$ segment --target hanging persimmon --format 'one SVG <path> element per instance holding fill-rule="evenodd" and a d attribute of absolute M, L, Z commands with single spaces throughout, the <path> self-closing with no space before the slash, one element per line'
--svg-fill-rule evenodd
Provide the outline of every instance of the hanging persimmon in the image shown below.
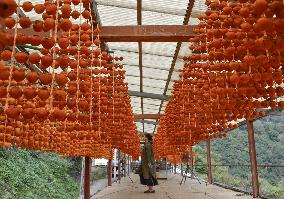
<path fill-rule="evenodd" d="M 25 79 L 26 75 L 25 76 L 25 71 L 24 71 L 20 69 L 16 70 L 15 69 L 12 73 L 12 78 L 17 82 L 23 81 Z"/>
<path fill-rule="evenodd" d="M 64 5 L 59 9 L 61 9 L 62 17 L 65 18 L 69 18 L 71 14 L 72 10 L 70 4 L 66 4 L 66 2 L 64 2 Z"/>
<path fill-rule="evenodd" d="M 29 82 L 29 83 L 33 84 L 36 83 L 39 78 L 39 75 L 35 72 L 29 72 L 28 74 L 27 72 L 26 78 Z"/>
<path fill-rule="evenodd" d="M 16 12 L 17 6 L 16 2 L 13 0 L 1 0 L 0 3 L 0 17 L 5 18 L 6 18 L 12 15 L 12 14 Z"/>
<path fill-rule="evenodd" d="M 39 64 L 39 63 L 41 59 L 40 55 L 36 52 L 34 52 L 30 54 L 29 53 L 28 58 L 29 62 L 33 64 Z"/>
<path fill-rule="evenodd" d="M 22 6 L 22 7 L 25 12 L 29 12 L 33 10 L 33 4 L 31 2 L 27 1 L 23 3 Z"/>
<path fill-rule="evenodd" d="M 69 31 L 71 29 L 72 25 L 71 21 L 68 19 L 61 19 L 59 25 L 60 23 L 60 28 L 64 31 Z"/>
<path fill-rule="evenodd" d="M 19 21 L 20 26 L 24 29 L 29 28 L 31 25 L 31 21 L 29 17 L 21 17 Z"/>
<path fill-rule="evenodd" d="M 8 17 L 6 18 L 5 19 L 5 26 L 10 29 L 11 29 L 15 26 L 16 22 L 16 20 L 12 17 Z"/>
<path fill-rule="evenodd" d="M 36 20 L 35 22 L 34 20 L 33 26 L 33 30 L 36 32 L 41 32 L 43 29 L 44 24 L 43 23 L 41 20 Z"/>
<path fill-rule="evenodd" d="M 28 55 L 26 53 L 22 52 L 19 52 L 15 53 L 15 58 L 17 62 L 21 63 L 25 63 L 28 59 Z"/>

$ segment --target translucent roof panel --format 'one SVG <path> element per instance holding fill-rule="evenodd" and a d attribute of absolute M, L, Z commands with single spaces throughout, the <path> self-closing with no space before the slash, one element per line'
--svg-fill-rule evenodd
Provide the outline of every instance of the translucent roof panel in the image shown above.
<path fill-rule="evenodd" d="M 157 114 L 159 110 L 159 107 L 153 108 L 147 108 L 143 107 L 144 109 L 144 114 Z"/>
<path fill-rule="evenodd" d="M 143 92 L 162 95 L 165 89 L 166 83 L 169 75 L 169 71 L 171 67 L 177 44 L 176 42 L 170 43 L 142 43 Z M 142 0 L 142 25 L 182 25 L 183 23 L 189 1 L 187 0 Z M 137 0 L 96 0 L 96 2 L 100 17 L 103 26 L 133 25 L 137 25 Z M 125 66 L 126 74 L 126 80 L 129 85 L 129 90 L 140 91 L 139 51 L 137 43 L 121 42 L 107 44 L 110 50 L 114 50 L 115 56 L 120 56 L 124 57 L 123 64 Z M 185 41 L 182 45 L 171 76 L 166 94 L 171 95 L 174 80 L 179 80 L 179 74 L 178 70 L 184 67 L 183 57 L 191 54 L 189 48 L 189 43 Z M 201 14 L 203 14 L 206 9 L 205 0 L 195 1 L 189 23 L 191 26 L 199 23 L 197 17 Z M 155 114 L 159 112 L 159 108 L 161 104 L 161 100 L 157 100 L 146 98 L 143 99 L 144 114 Z M 132 105 L 134 108 L 134 112 L 141 114 L 141 97 L 132 97 Z M 148 124 L 144 124 L 145 132 L 154 130 L 155 125 Z M 167 102 L 163 102 L 161 111 L 164 112 Z M 143 127 L 141 123 L 137 123 L 138 128 L 141 132 Z"/>
<path fill-rule="evenodd" d="M 170 57 L 173 57 L 175 48 L 176 48 L 176 43 L 164 42 L 156 42 L 158 43 L 152 42 L 144 42 L 143 45 L 143 53 L 153 54 L 158 55 Z"/>
<path fill-rule="evenodd" d="M 139 122 L 136 122 L 136 123 L 138 130 L 138 131 L 142 132 L 143 130 L 143 124 Z"/>
<path fill-rule="evenodd" d="M 168 76 L 168 71 L 162 70 L 151 68 L 149 68 L 143 67 L 143 76 L 149 78 L 157 79 L 161 79 L 166 80 Z M 139 66 L 135 65 L 126 65 L 125 63 L 124 68 L 126 71 L 126 75 L 133 76 L 138 76 L 140 75 Z"/>
<path fill-rule="evenodd" d="M 125 8 L 118 7 L 112 6 L 107 6 L 98 4 L 97 8 L 98 8 L 101 20 L 102 20 L 102 24 L 105 26 L 112 26 L 117 25 L 115 26 L 122 25 L 137 25 L 137 14 L 136 10 Z"/>
<path fill-rule="evenodd" d="M 171 25 L 182 24 L 184 18 L 183 16 L 179 16 L 170 14 L 160 13 L 148 11 L 142 11 L 142 24 L 145 25 Z"/>
<path fill-rule="evenodd" d="M 127 76 L 125 77 L 127 78 L 125 78 L 127 82 L 130 82 L 135 84 L 138 85 L 140 84 L 140 78 L 139 77 Z M 132 85 L 129 85 L 129 90 L 133 89 L 132 88 Z"/>
<path fill-rule="evenodd" d="M 174 14 L 172 15 L 184 16 L 188 2 L 188 0 L 154 0 L 156 1 L 150 0 L 143 0 L 142 3 L 142 11 L 150 11 L 159 13 Z M 137 0 L 96 0 L 97 4 L 100 5 L 110 6 L 130 9 L 137 10 Z"/>
<path fill-rule="evenodd" d="M 155 125 L 146 123 L 144 123 L 144 128 L 145 132 L 150 133 L 152 133 L 155 127 Z"/>
<path fill-rule="evenodd" d="M 155 88 L 147 87 L 143 87 L 143 91 L 149 93 L 159 94 L 163 93 L 164 89 L 165 88 Z"/>
<path fill-rule="evenodd" d="M 161 56 L 150 54 L 143 54 L 143 67 L 144 65 L 147 66 L 154 66 L 164 69 L 168 69 L 169 71 L 170 67 L 172 61 L 172 57 Z"/>
<path fill-rule="evenodd" d="M 156 42 L 158 43 L 150 42 L 144 42 L 142 46 L 143 50 L 142 50 L 144 54 L 149 54 L 158 55 L 162 56 L 171 57 L 174 55 L 174 51 L 176 47 L 176 43 L 162 42 Z M 117 55 L 116 50 L 131 52 L 135 52 L 138 53 L 138 44 L 134 42 L 109 42 L 108 45 L 109 48 L 115 52 Z"/>
<path fill-rule="evenodd" d="M 144 101 L 144 103 L 156 105 L 160 105 L 161 101 L 162 100 L 155 99 L 145 98 Z"/>

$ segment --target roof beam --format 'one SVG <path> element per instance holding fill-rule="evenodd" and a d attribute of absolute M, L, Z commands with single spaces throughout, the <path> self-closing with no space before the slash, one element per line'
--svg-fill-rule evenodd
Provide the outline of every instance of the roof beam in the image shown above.
<path fill-rule="evenodd" d="M 134 122 L 137 122 L 144 123 L 145 124 L 149 124 L 155 125 L 159 124 L 155 121 L 152 121 L 139 119 Z"/>
<path fill-rule="evenodd" d="M 128 93 L 131 97 L 132 96 L 147 98 L 156 99 L 166 101 L 170 98 L 168 97 L 170 96 L 164 95 L 149 93 L 134 91 L 128 91 Z"/>
<path fill-rule="evenodd" d="M 156 114 L 141 114 L 139 115 L 134 115 L 135 120 L 144 119 L 158 119 L 164 115 Z"/>
<path fill-rule="evenodd" d="M 101 32 L 100 35 L 100 39 L 104 42 L 188 42 L 190 38 L 194 37 L 193 30 L 194 26 L 188 25 L 139 25 L 137 26 L 104 26 L 100 27 Z M 36 32 L 31 28 L 29 29 L 18 29 L 18 33 L 21 33 L 27 35 L 38 35 L 42 37 L 50 37 L 49 32 Z M 7 29 L 6 31 L 14 35 L 14 29 Z M 63 34 L 59 30 L 58 34 Z"/>
<path fill-rule="evenodd" d="M 106 42 L 188 42 L 190 38 L 194 37 L 193 30 L 194 26 L 182 25 L 142 25 L 138 23 L 138 26 L 106 26 L 101 28 L 102 32 L 100 39 Z"/>

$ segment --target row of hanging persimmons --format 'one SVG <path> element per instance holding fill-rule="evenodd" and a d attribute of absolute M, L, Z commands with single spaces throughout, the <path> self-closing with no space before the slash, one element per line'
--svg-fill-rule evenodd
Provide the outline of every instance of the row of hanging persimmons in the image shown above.
<path fill-rule="evenodd" d="M 218 0 L 207 0 L 206 4 L 208 8 L 204 15 L 199 17 L 200 23 L 193 29 L 196 36 L 190 40 L 192 54 L 184 58 L 184 67 L 180 72 L 180 79 L 174 83 L 173 95 L 167 105 L 164 117 L 161 120 L 154 143 L 158 157 L 179 157 L 183 154 L 187 153 L 191 146 L 199 142 L 211 139 L 225 137 L 228 129 L 237 128 L 237 122 L 241 120 L 251 120 L 265 115 L 264 108 L 284 108 L 284 102 L 280 100 L 284 93 L 283 87 L 284 41 L 284 5 L 282 0 L 240 0 L 236 1 Z"/>
<path fill-rule="evenodd" d="M 91 0 L 69 0 L 47 1 L 34 4 L 28 1 L 17 3 L 13 0 L 0 0 L 0 17 L 3 24 L 0 34 L 0 90 L 0 145 L 8 148 L 13 146 L 51 152 L 55 152 L 65 156 L 87 156 L 101 158 L 111 158 L 115 147 L 121 150 L 137 159 L 140 152 L 139 139 L 128 94 L 128 86 L 125 80 L 125 72 L 119 61 L 123 61 L 121 57 L 113 57 L 101 48 L 100 31 L 91 12 Z M 33 49 L 28 51 L 19 51 L 21 47 Z M 33 19 L 29 18 L 29 13 L 33 14 Z M 19 8 L 24 12 L 25 16 L 20 13 Z"/>

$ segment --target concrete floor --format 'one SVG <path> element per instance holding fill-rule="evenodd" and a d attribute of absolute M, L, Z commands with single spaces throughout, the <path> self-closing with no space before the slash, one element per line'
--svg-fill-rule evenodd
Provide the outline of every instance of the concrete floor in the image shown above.
<path fill-rule="evenodd" d="M 193 180 L 187 179 L 186 183 L 181 185 L 179 184 L 181 180 L 181 176 L 169 173 L 167 174 L 168 180 L 159 180 L 159 185 L 155 187 L 156 193 L 152 194 L 152 193 L 145 194 L 146 187 L 140 184 L 138 175 L 131 175 L 131 179 L 135 182 L 133 184 L 129 177 L 123 178 L 120 183 L 115 183 L 110 187 L 104 189 L 90 199 L 188 199 L 248 199 L 252 199 L 252 196 L 244 195 L 245 194 L 224 189 L 217 186 L 211 185 L 206 186 L 206 183 L 198 184 L 197 180 Z"/>

